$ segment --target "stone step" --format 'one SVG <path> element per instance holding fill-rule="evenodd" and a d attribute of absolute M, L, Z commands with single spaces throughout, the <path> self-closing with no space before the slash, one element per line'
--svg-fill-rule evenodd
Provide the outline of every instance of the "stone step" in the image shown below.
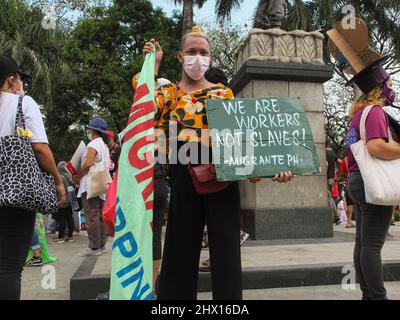
<path fill-rule="evenodd" d="M 345 288 L 340 285 L 325 285 L 323 286 L 293 287 L 287 288 L 260 289 L 248 290 L 243 290 L 243 300 L 277 300 L 281 301 L 288 300 L 360 300 L 362 296 L 361 291 L 358 285 L 349 288 Z M 388 299 L 397 300 L 400 298 L 400 282 L 393 281 L 391 282 L 386 282 L 385 287 L 387 291 Z M 198 293 L 198 300 L 212 300 L 212 292 L 205 292 L 203 293 Z"/>
<path fill-rule="evenodd" d="M 346 229 L 344 225 L 335 226 L 334 238 L 299 239 L 247 241 L 242 248 L 242 280 L 244 290 L 253 290 L 277 288 L 289 288 L 325 285 L 340 285 L 345 275 L 341 272 L 345 265 L 352 265 L 352 260 L 354 244 L 355 229 Z M 99 293 L 109 290 L 111 255 L 111 251 L 107 255 L 99 257 L 89 257 L 85 259 L 70 281 L 70 299 L 93 299 Z M 382 258 L 384 262 L 384 273 L 385 281 L 400 281 L 400 240 L 387 241 L 382 252 Z M 202 293 L 211 292 L 211 280 L 210 273 L 199 272 L 198 291 Z M 396 239 L 400 239 L 400 226 L 391 226 L 390 231 Z M 201 261 L 209 257 L 209 250 L 201 250 Z"/>
<path fill-rule="evenodd" d="M 328 285 L 340 285 L 345 275 L 342 271 L 344 265 L 351 265 L 350 262 L 346 264 L 312 264 L 306 265 L 276 266 L 260 268 L 243 268 L 242 279 L 244 290 L 268 289 L 275 288 L 300 287 Z M 98 257 L 87 257 L 72 278 L 70 284 L 70 300 L 79 300 L 94 299 L 98 293 L 109 291 L 109 286 L 110 278 L 109 274 L 91 274 Z M 400 260 L 384 261 L 384 281 L 400 281 Z M 209 292 L 212 290 L 210 273 L 199 273 L 198 292 Z"/>

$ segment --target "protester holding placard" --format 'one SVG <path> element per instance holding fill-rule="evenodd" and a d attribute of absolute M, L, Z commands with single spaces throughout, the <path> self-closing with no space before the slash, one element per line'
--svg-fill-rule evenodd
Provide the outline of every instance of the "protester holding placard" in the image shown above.
<path fill-rule="evenodd" d="M 199 27 L 194 27 L 192 31 L 183 37 L 177 57 L 184 70 L 182 80 L 177 84 L 164 85 L 156 94 L 156 109 L 155 125 L 171 134 L 167 128 L 175 120 L 178 126 L 178 151 L 187 148 L 188 152 L 184 152 L 184 159 L 178 159 L 177 163 L 170 163 L 171 196 L 163 260 L 161 270 L 158 294 L 158 299 L 197 299 L 197 280 L 203 229 L 206 221 L 208 226 L 210 252 L 212 268 L 213 299 L 242 299 L 240 243 L 240 197 L 237 183 L 224 184 L 221 191 L 203 190 L 202 194 L 195 190 L 196 178 L 196 164 L 200 162 L 200 155 L 208 155 L 208 162 L 211 163 L 211 151 L 208 138 L 204 130 L 209 128 L 205 106 L 205 99 L 232 99 L 233 95 L 232 90 L 221 84 L 215 84 L 205 80 L 204 75 L 209 66 L 211 58 L 210 41 L 207 35 L 203 33 Z M 156 48 L 156 75 L 161 63 L 163 52 L 159 43 L 152 39 L 151 43 L 146 43 L 143 50 L 144 54 L 150 53 L 154 44 Z M 273 179 L 284 183 L 292 178 L 291 173 L 283 173 Z M 207 160 L 203 158 L 201 162 L 204 165 Z M 182 160 L 189 160 L 189 165 Z"/>
<path fill-rule="evenodd" d="M 205 79 L 212 83 L 220 83 L 226 86 L 228 86 L 228 79 L 226 75 L 222 69 L 215 67 L 211 67 L 206 71 L 205 75 Z M 203 261 L 202 261 L 199 267 L 199 270 L 202 271 L 206 272 L 210 272 L 211 268 L 210 258 L 209 260 L 209 258 Z M 245 232 L 241 230 L 240 233 L 240 245 L 244 245 L 242 244 L 248 239 L 249 235 Z M 202 248 L 208 247 L 208 235 L 206 230 L 205 229 L 203 236 Z"/>
<path fill-rule="evenodd" d="M 68 171 L 69 171 L 71 175 L 77 175 L 78 172 L 83 162 L 83 157 L 87 152 L 87 148 L 84 142 L 82 141 L 81 141 L 73 155 L 70 161 L 67 165 L 66 167 Z"/>

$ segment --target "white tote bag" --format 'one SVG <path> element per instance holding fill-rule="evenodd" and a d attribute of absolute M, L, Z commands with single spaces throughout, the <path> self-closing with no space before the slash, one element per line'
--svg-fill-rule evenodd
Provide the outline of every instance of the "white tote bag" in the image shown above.
<path fill-rule="evenodd" d="M 109 169 L 105 161 L 102 157 L 103 152 L 99 152 L 101 159 L 99 162 L 93 164 L 90 168 L 88 173 L 87 190 L 87 199 L 93 198 L 100 195 L 108 193 L 109 184 L 113 181 L 109 173 Z"/>
<path fill-rule="evenodd" d="M 360 122 L 360 134 L 361 140 L 351 145 L 351 149 L 358 165 L 364 182 L 366 202 L 371 204 L 388 206 L 397 205 L 400 203 L 400 159 L 392 160 L 386 160 L 380 159 L 370 154 L 367 148 L 366 135 L 366 120 L 369 113 L 373 106 L 367 106 L 363 112 Z M 393 141 L 389 128 L 389 143 L 393 143 Z"/>

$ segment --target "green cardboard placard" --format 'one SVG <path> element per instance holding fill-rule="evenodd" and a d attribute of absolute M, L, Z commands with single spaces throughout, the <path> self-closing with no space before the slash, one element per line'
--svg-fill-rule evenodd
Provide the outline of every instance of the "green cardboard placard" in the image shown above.
<path fill-rule="evenodd" d="M 245 98 L 241 99 L 222 100 L 214 99 L 206 100 L 206 106 L 208 121 L 211 137 L 213 153 L 213 159 L 216 169 L 218 181 L 232 181 L 258 177 L 271 177 L 282 171 L 290 171 L 294 174 L 312 174 L 320 171 L 320 165 L 311 131 L 306 114 L 299 98 L 293 97 L 263 97 L 265 98 L 249 99 Z"/>

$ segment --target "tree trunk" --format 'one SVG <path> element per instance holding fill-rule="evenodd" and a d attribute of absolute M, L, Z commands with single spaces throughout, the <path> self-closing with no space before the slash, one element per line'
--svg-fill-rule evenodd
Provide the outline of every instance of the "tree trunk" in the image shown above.
<path fill-rule="evenodd" d="M 190 32 L 191 32 L 193 25 L 193 0 L 184 0 L 183 3 L 183 19 L 182 32 L 182 36 Z"/>

